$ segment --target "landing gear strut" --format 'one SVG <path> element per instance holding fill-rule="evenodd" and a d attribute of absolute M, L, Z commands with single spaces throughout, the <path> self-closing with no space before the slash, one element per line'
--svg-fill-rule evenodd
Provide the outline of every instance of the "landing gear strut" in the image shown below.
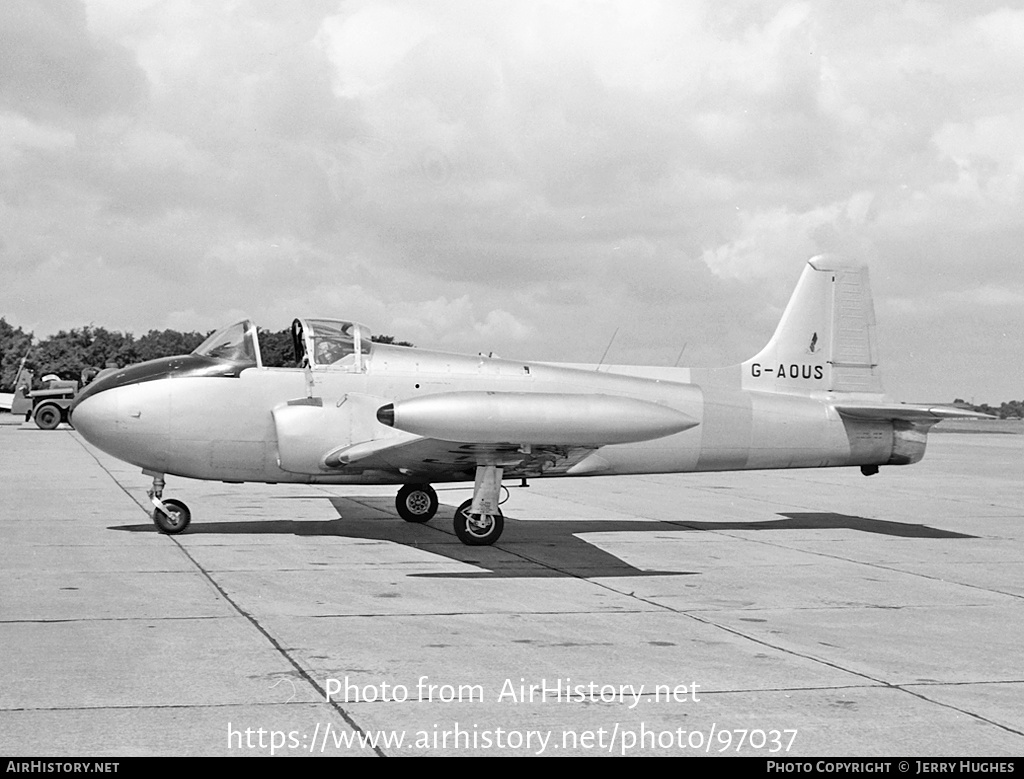
<path fill-rule="evenodd" d="M 152 488 L 146 493 L 154 506 L 152 518 L 157 528 L 163 533 L 172 535 L 183 532 L 188 526 L 190 522 L 190 511 L 184 503 L 175 499 L 162 500 L 162 495 L 165 484 L 164 474 L 152 474 L 153 478 Z"/>
<path fill-rule="evenodd" d="M 396 498 L 396 506 L 399 516 L 408 522 L 419 523 L 428 522 L 436 513 L 439 504 L 437 494 L 429 484 L 407 484 L 400 489 Z"/>
<path fill-rule="evenodd" d="M 457 536 L 464 544 L 474 546 L 490 545 L 496 543 L 503 531 L 503 516 L 499 507 L 499 496 L 501 485 L 502 468 L 491 465 L 477 466 L 473 498 L 459 506 L 454 516 L 454 529 Z"/>

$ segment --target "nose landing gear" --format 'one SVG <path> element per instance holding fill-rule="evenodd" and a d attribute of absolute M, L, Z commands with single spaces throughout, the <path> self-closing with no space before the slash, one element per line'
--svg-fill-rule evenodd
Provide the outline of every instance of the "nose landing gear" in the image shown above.
<path fill-rule="evenodd" d="M 165 484 L 164 474 L 152 474 L 153 478 L 152 488 L 146 493 L 154 506 L 152 518 L 155 525 L 163 533 L 171 535 L 181 533 L 188 527 L 191 517 L 189 508 L 181 501 L 174 499 L 162 500 L 162 495 Z"/>

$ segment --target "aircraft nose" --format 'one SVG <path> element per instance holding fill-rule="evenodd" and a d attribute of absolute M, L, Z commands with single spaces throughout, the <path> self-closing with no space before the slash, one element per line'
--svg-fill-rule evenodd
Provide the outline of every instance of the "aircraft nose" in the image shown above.
<path fill-rule="evenodd" d="M 167 381 L 152 381 L 111 387 L 78 398 L 71 411 L 72 424 L 78 433 L 89 443 L 107 453 L 127 462 L 155 470 L 162 470 L 165 465 L 169 439 L 169 417 L 170 395 Z"/>
<path fill-rule="evenodd" d="M 109 451 L 110 443 L 115 440 L 119 425 L 118 415 L 119 411 L 118 392 L 113 389 L 76 400 L 71 409 L 72 426 L 90 443 L 105 451 Z"/>

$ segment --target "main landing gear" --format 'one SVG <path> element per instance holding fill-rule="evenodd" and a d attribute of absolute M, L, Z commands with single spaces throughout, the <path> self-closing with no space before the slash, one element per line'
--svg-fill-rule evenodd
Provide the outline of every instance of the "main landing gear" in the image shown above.
<path fill-rule="evenodd" d="M 504 522 L 499 503 L 502 469 L 496 466 L 477 466 L 473 498 L 460 505 L 454 515 L 454 532 L 461 542 L 471 546 L 493 545 L 502 534 Z M 396 498 L 396 507 L 400 516 L 407 521 L 417 523 L 427 523 L 435 514 L 439 505 L 436 493 L 429 484 L 410 484 L 402 487 Z"/>
<path fill-rule="evenodd" d="M 190 511 L 184 503 L 175 499 L 162 500 L 162 495 L 165 484 L 164 474 L 152 474 L 153 478 L 152 488 L 146 493 L 154 506 L 152 518 L 157 528 L 163 533 L 171 535 L 181 533 L 188 527 L 191 518 Z"/>
<path fill-rule="evenodd" d="M 467 500 L 457 508 L 454 520 L 454 529 L 457 536 L 464 544 L 472 546 L 492 545 L 496 542 L 503 531 L 503 516 L 499 508 L 484 512 L 474 513 L 472 509 L 473 500 Z"/>
<path fill-rule="evenodd" d="M 396 509 L 403 520 L 414 523 L 424 523 L 429 521 L 436 513 L 439 504 L 437 494 L 429 484 L 407 484 L 401 488 L 396 498 Z"/>

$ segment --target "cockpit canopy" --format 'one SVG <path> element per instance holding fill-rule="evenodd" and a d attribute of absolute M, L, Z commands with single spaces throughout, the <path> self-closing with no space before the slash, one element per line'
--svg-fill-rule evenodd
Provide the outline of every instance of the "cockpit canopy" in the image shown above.
<path fill-rule="evenodd" d="M 363 372 L 373 346 L 370 330 L 364 325 L 348 321 L 328 319 L 295 319 L 292 325 L 292 335 L 297 362 L 301 365 L 328 367 L 355 372 Z"/>
<path fill-rule="evenodd" d="M 301 319 L 293 320 L 291 331 L 296 361 L 299 366 L 320 367 L 351 372 L 363 372 L 373 346 L 370 330 L 364 325 L 349 321 L 329 319 Z M 216 331 L 193 350 L 193 354 L 221 361 L 227 361 L 241 369 L 249 367 L 262 367 L 257 328 L 251 320 L 245 319 Z"/>
<path fill-rule="evenodd" d="M 220 360 L 225 360 L 246 367 L 260 367 L 261 363 L 258 342 L 257 328 L 251 320 L 246 319 L 217 330 L 193 350 L 193 354 Z"/>

